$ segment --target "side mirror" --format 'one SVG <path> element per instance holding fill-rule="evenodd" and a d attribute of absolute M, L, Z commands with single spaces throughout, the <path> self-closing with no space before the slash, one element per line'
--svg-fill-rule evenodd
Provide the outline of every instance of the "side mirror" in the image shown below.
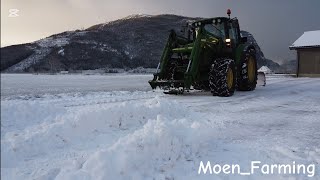
<path fill-rule="evenodd" d="M 241 43 L 246 43 L 248 41 L 247 37 L 241 37 Z"/>

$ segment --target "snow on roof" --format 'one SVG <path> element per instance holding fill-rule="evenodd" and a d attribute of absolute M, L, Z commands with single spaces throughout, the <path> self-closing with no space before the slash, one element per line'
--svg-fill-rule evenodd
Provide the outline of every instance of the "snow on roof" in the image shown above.
<path fill-rule="evenodd" d="M 262 66 L 258 71 L 259 72 L 270 73 L 273 71 L 271 69 L 266 66 Z"/>
<path fill-rule="evenodd" d="M 302 48 L 311 47 L 320 47 L 320 30 L 316 30 L 318 31 L 310 31 L 304 32 L 304 34 L 298 39 L 294 42 L 292 46 L 290 46 L 290 49 Z"/>

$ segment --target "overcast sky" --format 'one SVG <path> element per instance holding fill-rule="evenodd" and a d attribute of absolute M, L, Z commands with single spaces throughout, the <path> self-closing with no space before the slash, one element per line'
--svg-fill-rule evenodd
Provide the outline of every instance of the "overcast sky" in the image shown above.
<path fill-rule="evenodd" d="M 86 28 L 92 25 L 118 19 L 133 14 L 174 14 L 195 17 L 206 17 L 225 16 L 228 8 L 232 9 L 232 16 L 238 16 L 241 28 L 252 33 L 265 54 L 265 57 L 278 61 L 295 58 L 295 53 L 288 50 L 288 46 L 292 44 L 305 31 L 316 30 L 320 30 L 320 0 L 1 0 L 1 46 L 35 41 L 53 34 L 65 31 Z M 19 9 L 18 17 L 8 17 L 10 9 Z"/>

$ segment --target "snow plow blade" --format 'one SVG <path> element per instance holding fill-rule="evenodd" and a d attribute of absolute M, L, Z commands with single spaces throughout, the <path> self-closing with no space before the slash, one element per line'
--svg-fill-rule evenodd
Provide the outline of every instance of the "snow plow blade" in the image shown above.
<path fill-rule="evenodd" d="M 156 89 L 158 87 L 161 89 L 167 89 L 180 87 L 184 87 L 184 81 L 182 80 L 150 80 L 149 83 L 152 89 Z"/>
<path fill-rule="evenodd" d="M 266 77 L 264 72 L 258 72 L 257 81 L 257 85 L 262 86 L 266 86 Z"/>
<path fill-rule="evenodd" d="M 173 89 L 171 90 L 162 92 L 165 94 L 174 95 L 184 94 L 183 93 L 184 91 L 180 89 Z"/>

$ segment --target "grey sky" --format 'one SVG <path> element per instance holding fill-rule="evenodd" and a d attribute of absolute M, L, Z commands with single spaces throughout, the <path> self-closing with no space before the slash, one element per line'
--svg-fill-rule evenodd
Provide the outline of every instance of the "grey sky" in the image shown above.
<path fill-rule="evenodd" d="M 1 45 L 8 45 L 29 42 L 68 30 L 72 30 L 86 28 L 92 25 L 109 21 L 124 17 L 133 14 L 162 14 L 167 13 L 195 17 L 204 17 L 225 16 L 228 8 L 232 9 L 232 16 L 237 16 L 240 20 L 241 28 L 252 33 L 261 47 L 267 58 L 280 62 L 284 59 L 290 59 L 295 58 L 295 53 L 288 51 L 288 46 L 292 44 L 304 31 L 315 30 L 320 30 L 319 10 L 320 6 L 320 0 L 1 0 Z M 19 17 L 9 18 L 9 9 L 19 9 Z"/>

